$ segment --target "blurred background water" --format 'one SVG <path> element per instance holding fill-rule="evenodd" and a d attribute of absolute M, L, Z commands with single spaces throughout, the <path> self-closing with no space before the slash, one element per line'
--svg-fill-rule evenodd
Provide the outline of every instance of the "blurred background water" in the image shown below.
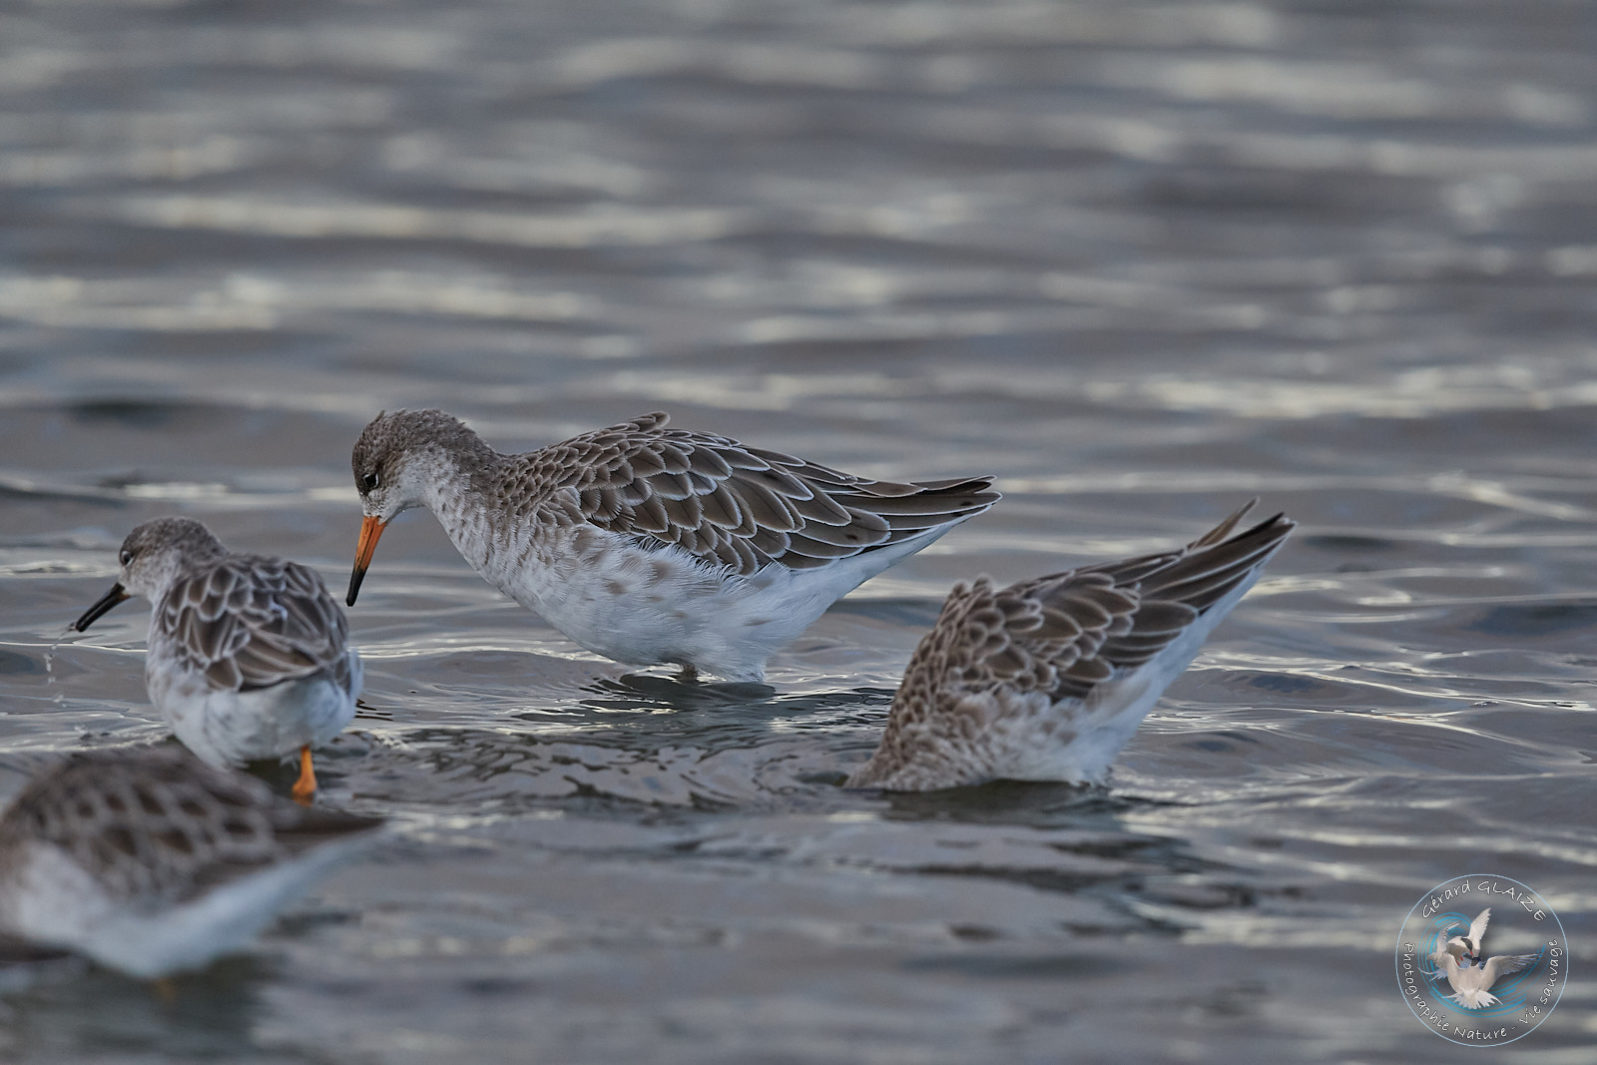
<path fill-rule="evenodd" d="M 250 954 L 180 983 L 173 1003 L 108 973 L 42 984 L 0 998 L 0 1059 L 18 1062 L 492 1062 L 1453 1061 L 1462 1053 L 1415 1022 L 1394 986 L 1393 940 L 1411 905 L 1440 880 L 1482 870 L 1523 880 L 1557 907 L 1573 950 L 1570 985 L 1551 1020 L 1494 1061 L 1587 1062 L 1597 1033 L 1593 545 L 1597 356 L 1597 21 L 1582 1 L 1326 3 L 665 0 L 276 3 L 13 3 L 0 29 L 0 799 L 61 751 L 162 738 L 142 688 L 143 603 L 51 647 L 113 578 L 116 544 L 137 521 L 174 511 L 202 518 L 232 547 L 295 556 L 343 587 L 359 522 L 348 447 L 379 408 L 439 406 L 465 417 L 501 449 L 523 449 L 646 412 L 873 476 L 997 475 L 1007 501 L 857 592 L 771 663 L 769 692 L 687 685 L 592 658 L 476 579 L 425 513 L 389 531 L 350 623 L 368 664 L 365 713 L 320 759 L 325 803 L 394 818 L 396 842 L 328 881 Z M 953 581 L 985 572 L 1007 581 L 1185 540 L 1254 494 L 1303 528 L 1126 750 L 1106 791 L 1009 785 L 909 798 L 843 791 L 841 774 L 871 751 L 906 657 Z"/>

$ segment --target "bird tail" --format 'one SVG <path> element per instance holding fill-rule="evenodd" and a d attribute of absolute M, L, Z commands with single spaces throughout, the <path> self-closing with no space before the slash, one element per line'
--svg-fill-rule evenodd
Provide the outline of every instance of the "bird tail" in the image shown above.
<path fill-rule="evenodd" d="M 1499 1002 L 1498 997 L 1483 989 L 1465 989 L 1450 997 L 1451 1000 L 1469 1009 L 1479 1009 L 1495 1005 Z"/>

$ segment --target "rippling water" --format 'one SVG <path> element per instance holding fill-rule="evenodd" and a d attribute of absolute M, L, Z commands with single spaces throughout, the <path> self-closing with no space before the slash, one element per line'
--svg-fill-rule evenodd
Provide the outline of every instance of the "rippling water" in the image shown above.
<path fill-rule="evenodd" d="M 27 5 L 0 32 L 0 498 L 0 797 L 62 750 L 160 739 L 140 678 L 145 619 L 135 604 L 51 648 L 113 577 L 115 545 L 137 521 L 175 510 L 202 518 L 235 548 L 289 553 L 343 582 L 359 522 L 346 456 L 359 427 L 380 407 L 443 406 L 518 450 L 646 411 L 874 476 L 998 473 L 1007 501 L 845 600 L 772 664 L 769 689 L 682 685 L 591 658 L 477 580 L 424 513 L 388 532 L 351 623 L 368 665 L 365 714 L 321 759 L 326 803 L 394 818 L 395 843 L 328 881 L 250 954 L 181 984 L 172 1004 L 108 973 L 41 983 L 0 1000 L 0 1058 L 10 1061 L 492 1062 L 1452 1061 L 1462 1054 L 1411 1018 L 1392 981 L 1392 938 L 1421 893 L 1460 872 L 1491 871 L 1531 884 L 1556 906 L 1573 948 L 1572 980 L 1553 1019 L 1493 1060 L 1585 1063 L 1596 1034 L 1597 900 L 1593 446 L 1597 441 L 1597 63 L 1583 3 L 761 2 L 226 4 Z M 1005 581 L 1186 539 L 1253 494 L 1303 527 L 1124 753 L 1108 790 L 1006 785 L 911 798 L 842 791 L 842 774 L 871 751 L 903 663 L 952 581 L 986 571 Z"/>

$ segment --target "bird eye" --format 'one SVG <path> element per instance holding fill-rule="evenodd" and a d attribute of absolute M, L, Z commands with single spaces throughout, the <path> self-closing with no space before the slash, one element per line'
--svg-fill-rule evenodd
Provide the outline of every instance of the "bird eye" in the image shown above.
<path fill-rule="evenodd" d="M 119 555 L 119 561 L 121 565 L 126 566 L 133 560 L 133 553 L 129 550 L 123 549 Z"/>
<path fill-rule="evenodd" d="M 364 475 L 361 479 L 361 488 L 363 492 L 370 492 L 376 489 L 379 484 L 379 475 L 375 472 L 371 472 Z"/>

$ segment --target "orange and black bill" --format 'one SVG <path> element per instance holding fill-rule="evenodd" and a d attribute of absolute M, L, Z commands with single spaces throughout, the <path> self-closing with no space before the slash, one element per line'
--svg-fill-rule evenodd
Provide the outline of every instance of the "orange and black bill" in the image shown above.
<path fill-rule="evenodd" d="M 357 552 L 345 604 L 350 606 L 354 605 L 377 543 L 385 526 L 381 520 L 373 516 L 366 516 L 363 520 L 357 548 Z"/>
<path fill-rule="evenodd" d="M 87 610 L 72 626 L 76 631 L 83 632 L 94 622 L 124 600 L 129 599 L 130 595 L 119 581 L 113 585 L 110 590 Z"/>

